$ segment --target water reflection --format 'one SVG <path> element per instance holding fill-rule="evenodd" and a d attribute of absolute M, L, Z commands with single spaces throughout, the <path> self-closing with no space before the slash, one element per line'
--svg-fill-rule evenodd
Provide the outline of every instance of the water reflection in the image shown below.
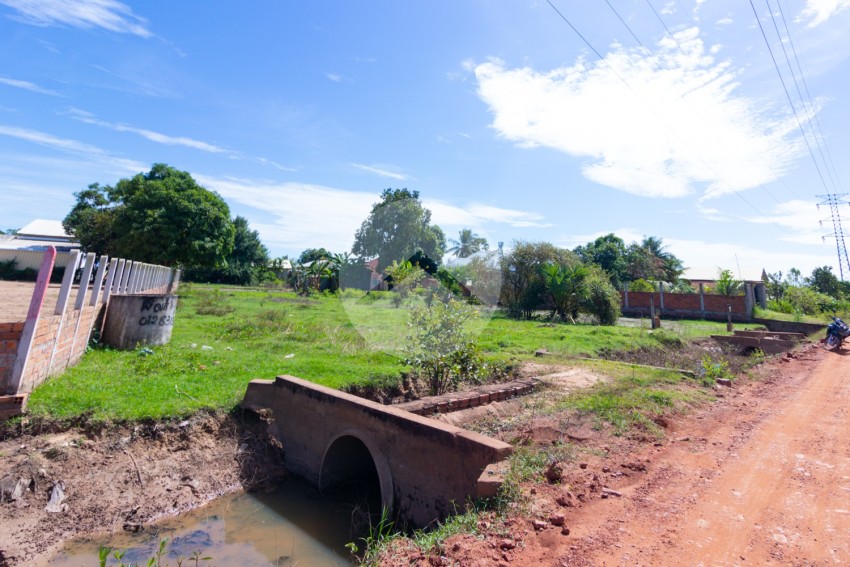
<path fill-rule="evenodd" d="M 70 542 L 63 551 L 48 563 L 51 567 L 92 567 L 98 565 L 97 549 L 101 544 L 127 551 L 123 563 L 144 565 L 156 553 L 161 539 L 168 536 L 169 542 L 162 564 L 176 565 L 179 557 L 187 558 L 197 551 L 214 559 L 207 564 L 219 567 L 318 566 L 351 565 L 351 558 L 345 544 L 358 538 L 351 532 L 352 519 L 360 513 L 354 505 L 341 503 L 338 497 L 323 496 L 307 485 L 296 481 L 287 481 L 275 492 L 260 494 L 242 494 L 223 497 L 203 508 L 157 525 L 138 535 L 119 534 L 99 536 Z M 183 561 L 184 566 L 195 562 Z M 118 564 L 114 559 L 109 565 Z"/>

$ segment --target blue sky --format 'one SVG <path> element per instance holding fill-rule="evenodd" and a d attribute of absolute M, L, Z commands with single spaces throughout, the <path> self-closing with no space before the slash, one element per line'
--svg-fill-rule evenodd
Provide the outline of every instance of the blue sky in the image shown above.
<path fill-rule="evenodd" d="M 108 185 L 162 162 L 192 173 L 203 185 L 222 194 L 234 215 L 245 215 L 275 256 L 321 246 L 337 251 L 350 249 L 354 233 L 384 187 L 417 189 L 449 237 L 468 226 L 494 243 L 543 239 L 569 248 L 613 231 L 629 242 L 645 235 L 660 236 L 697 277 L 712 277 L 720 266 L 745 276 L 797 267 L 807 274 L 818 265 L 838 266 L 832 231 L 827 208 L 816 209 L 817 194 L 842 193 L 850 179 L 850 115 L 847 111 L 850 0 L 753 0 L 759 21 L 748 2 L 638 0 L 523 2 L 461 1 L 405 2 L 120 2 L 113 0 L 0 0 L 0 228 L 18 228 L 34 218 L 63 219 L 74 202 L 73 193 L 96 181 Z M 773 50 L 795 108 L 794 115 L 766 45 Z M 806 80 L 793 80 L 782 47 L 793 65 L 798 57 Z M 850 206 L 840 209 L 850 230 Z"/>

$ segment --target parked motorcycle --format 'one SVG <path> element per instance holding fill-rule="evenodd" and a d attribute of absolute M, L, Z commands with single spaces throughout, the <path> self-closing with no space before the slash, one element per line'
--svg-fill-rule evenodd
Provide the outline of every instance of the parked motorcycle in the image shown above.
<path fill-rule="evenodd" d="M 827 334 L 825 342 L 825 346 L 826 350 L 835 350 L 841 347 L 845 338 L 846 339 L 850 334 L 850 327 L 839 318 L 834 316 L 832 316 L 833 322 L 828 325 L 827 330 Z"/>

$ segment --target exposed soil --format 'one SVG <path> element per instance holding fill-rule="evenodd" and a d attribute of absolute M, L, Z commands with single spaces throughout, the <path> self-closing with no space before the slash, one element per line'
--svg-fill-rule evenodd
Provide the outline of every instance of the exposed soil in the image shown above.
<path fill-rule="evenodd" d="M 142 531 L 151 522 L 195 508 L 223 494 L 246 488 L 257 488 L 282 478 L 281 452 L 268 442 L 267 425 L 260 416 L 247 411 L 243 417 L 200 414 L 187 421 L 145 425 L 77 428 L 51 433 L 32 432 L 0 441 L 0 566 L 44 564 L 59 548 L 63 541 L 88 532 Z M 45 510 L 56 485 L 63 489 L 65 499 L 56 503 L 56 513 Z"/>
<path fill-rule="evenodd" d="M 585 424 L 538 420 L 526 433 L 529 441 L 539 445 L 571 439 L 578 452 L 551 465 L 546 475 L 550 481 L 523 485 L 525 499 L 505 521 L 489 518 L 479 525 L 480 535 L 453 536 L 446 541 L 440 554 L 427 556 L 416 550 L 397 548 L 387 555 L 388 565 L 641 565 L 664 566 L 693 565 L 835 565 L 850 562 L 850 464 L 849 357 L 824 351 L 817 345 L 807 345 L 792 354 L 774 358 L 753 371 L 752 379 L 738 379 L 732 388 L 719 389 L 717 401 L 691 414 L 663 420 L 664 436 L 658 440 L 616 437 Z"/>
<path fill-rule="evenodd" d="M 24 282 L 0 280 L 0 296 L 3 300 L 0 304 L 0 322 L 16 322 L 25 320 L 35 286 L 35 282 Z M 54 308 L 58 298 L 60 286 L 59 284 L 50 284 L 43 304 Z M 74 286 L 71 297 L 75 299 L 77 286 Z"/>

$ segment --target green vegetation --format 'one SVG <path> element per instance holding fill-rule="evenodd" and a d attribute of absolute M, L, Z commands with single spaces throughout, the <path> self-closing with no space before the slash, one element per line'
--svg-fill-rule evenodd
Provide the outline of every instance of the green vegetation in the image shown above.
<path fill-rule="evenodd" d="M 292 292 L 189 284 L 182 287 L 179 307 L 170 344 L 139 351 L 116 351 L 94 347 L 78 365 L 38 387 L 30 397 L 29 410 L 38 417 L 69 418 L 84 415 L 96 420 L 142 419 L 185 416 L 204 407 L 229 411 L 242 399 L 248 381 L 255 378 L 270 379 L 279 374 L 291 374 L 335 389 L 357 384 L 397 383 L 401 373 L 411 371 L 404 363 L 405 329 L 409 321 L 409 310 L 395 308 L 389 292 L 366 294 L 355 290 L 302 297 Z M 680 340 L 724 331 L 724 324 L 707 322 L 666 322 L 663 332 L 648 333 L 648 324 L 634 327 L 554 324 L 531 320 L 517 321 L 485 309 L 472 331 L 483 360 L 490 367 L 509 367 L 533 358 L 535 349 L 547 349 L 555 360 L 597 355 L 604 349 L 658 348 Z M 425 300 L 417 289 L 409 301 L 422 306 Z"/>

